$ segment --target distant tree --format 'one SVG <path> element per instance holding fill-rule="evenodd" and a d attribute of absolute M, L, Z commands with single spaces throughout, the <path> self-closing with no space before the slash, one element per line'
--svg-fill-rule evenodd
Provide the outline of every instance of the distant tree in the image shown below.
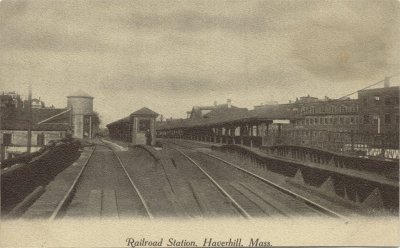
<path fill-rule="evenodd" d="M 97 126 L 99 126 L 101 123 L 100 114 L 99 116 L 98 112 L 94 111 L 92 117 L 92 125 Z"/>

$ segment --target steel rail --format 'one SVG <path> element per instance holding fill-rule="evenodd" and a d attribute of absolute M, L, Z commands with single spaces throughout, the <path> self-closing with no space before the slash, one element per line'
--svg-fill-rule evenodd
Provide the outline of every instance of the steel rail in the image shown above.
<path fill-rule="evenodd" d="M 177 148 L 173 148 L 184 156 L 195 165 L 196 165 L 205 176 L 220 190 L 222 194 L 226 196 L 233 204 L 234 206 L 239 212 L 242 216 L 248 219 L 252 218 L 248 212 L 231 196 L 230 196 L 228 192 L 226 192 L 220 184 L 212 177 L 197 163 L 189 156 L 179 149 Z"/>
<path fill-rule="evenodd" d="M 83 174 L 84 170 L 86 169 L 87 165 L 93 154 L 96 149 L 96 146 L 94 146 L 94 148 L 90 154 L 82 167 L 80 171 L 74 180 L 71 186 L 66 193 L 63 198 L 59 203 L 56 208 L 53 212 L 51 216 L 49 218 L 50 221 L 52 221 L 56 219 L 60 213 L 61 210 L 65 207 L 67 202 L 71 199 L 73 193 L 77 186 L 78 182 Z"/>
<path fill-rule="evenodd" d="M 61 211 L 65 208 L 67 203 L 71 198 L 75 189 L 87 166 L 87 165 L 96 149 L 96 145 L 95 144 L 94 148 L 90 154 L 84 165 L 76 177 L 70 188 L 59 203 L 49 219 L 51 221 L 55 220 L 59 215 Z M 138 188 L 131 177 L 130 176 L 122 162 L 119 157 L 114 150 L 103 142 L 103 144 L 96 144 L 100 146 L 106 147 L 111 150 L 113 154 L 117 159 L 119 164 L 122 168 L 125 173 L 125 174 L 139 197 L 146 211 L 146 212 L 150 219 L 153 219 L 153 215 L 152 215 L 148 206 Z"/>
<path fill-rule="evenodd" d="M 123 163 L 119 157 L 113 149 L 109 147 L 109 149 L 111 149 L 114 155 L 117 159 L 120 165 L 124 171 L 129 180 L 131 184 L 135 190 L 140 199 L 142 204 L 144 207 L 149 218 L 152 219 L 154 218 L 153 214 L 151 212 L 149 207 L 140 191 L 127 171 Z"/>
<path fill-rule="evenodd" d="M 270 185 L 284 193 L 285 193 L 291 196 L 302 200 L 310 206 L 320 211 L 321 212 L 330 216 L 339 218 L 343 219 L 347 219 L 346 217 L 315 202 L 309 199 L 279 185 L 271 181 L 252 172 L 242 168 L 239 166 L 225 160 L 216 156 L 209 154 L 203 151 L 198 151 L 198 152 L 223 162 L 235 168 L 264 182 Z"/>

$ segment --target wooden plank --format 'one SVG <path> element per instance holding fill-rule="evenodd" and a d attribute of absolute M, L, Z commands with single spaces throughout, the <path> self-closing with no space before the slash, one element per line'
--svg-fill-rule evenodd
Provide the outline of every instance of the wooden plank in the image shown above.
<path fill-rule="evenodd" d="M 91 190 L 89 197 L 88 204 L 86 208 L 86 213 L 85 215 L 89 217 L 94 217 L 94 218 L 98 217 L 99 218 L 101 217 L 102 201 L 102 191 L 100 190 Z"/>
<path fill-rule="evenodd" d="M 176 214 L 184 217 L 188 217 L 189 216 L 186 211 L 182 206 L 177 199 L 176 195 L 172 192 L 168 186 L 164 187 L 163 188 L 163 189 L 167 198 L 172 205 L 173 208 Z"/>
<path fill-rule="evenodd" d="M 102 205 L 101 217 L 112 218 L 117 218 L 118 220 L 119 216 L 117 202 L 115 190 L 108 189 L 104 189 L 106 190 L 103 190 Z"/>
<path fill-rule="evenodd" d="M 243 195 L 257 206 L 266 214 L 270 216 L 281 216 L 282 214 L 276 207 L 272 205 L 265 201 L 256 194 L 251 191 L 248 189 L 237 183 L 231 183 L 231 186 Z"/>
<path fill-rule="evenodd" d="M 255 186 L 251 184 L 247 183 L 242 183 L 242 187 L 243 186 L 250 191 L 255 194 L 259 197 L 265 202 L 269 204 L 277 209 L 279 209 L 282 214 L 288 216 L 295 211 L 291 208 L 286 204 L 280 202 L 276 199 L 270 195 L 262 191 L 262 190 Z M 293 199 L 290 200 L 293 201 Z"/>
<path fill-rule="evenodd" d="M 190 181 L 190 186 L 193 192 L 193 194 L 198 204 L 200 209 L 204 216 L 218 216 L 218 214 L 214 208 L 213 207 L 204 189 L 203 185 L 202 185 L 195 181 Z"/>

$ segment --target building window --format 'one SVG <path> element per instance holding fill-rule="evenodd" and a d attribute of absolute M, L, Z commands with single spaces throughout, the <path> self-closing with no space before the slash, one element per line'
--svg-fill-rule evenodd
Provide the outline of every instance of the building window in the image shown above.
<path fill-rule="evenodd" d="M 148 130 L 150 130 L 150 120 L 146 119 L 142 119 L 144 120 L 139 120 L 138 131 L 145 132 Z"/>
<path fill-rule="evenodd" d="M 379 104 L 380 102 L 380 97 L 378 96 L 374 96 L 374 98 L 375 104 Z"/>
<path fill-rule="evenodd" d="M 11 145 L 12 141 L 12 134 L 10 133 L 4 133 L 3 136 L 3 144 L 6 145 Z"/>
<path fill-rule="evenodd" d="M 333 120 L 333 124 L 337 124 L 337 119 L 336 116 Z"/>
<path fill-rule="evenodd" d="M 42 133 L 40 134 L 38 134 L 37 137 L 37 145 L 39 146 L 43 146 L 44 144 L 44 134 Z"/>
<path fill-rule="evenodd" d="M 314 121 L 317 126 L 318 123 L 318 118 L 315 118 Z"/>
<path fill-rule="evenodd" d="M 370 119 L 369 115 L 364 115 L 363 119 L 363 123 L 365 124 L 369 124 L 370 123 Z"/>
<path fill-rule="evenodd" d="M 339 118 L 339 123 L 342 124 L 344 124 L 344 118 L 342 117 Z"/>
<path fill-rule="evenodd" d="M 399 124 L 399 115 L 396 115 L 396 123 Z"/>
<path fill-rule="evenodd" d="M 367 98 L 364 98 L 363 101 L 363 103 L 365 106 L 368 105 L 368 101 Z"/>
<path fill-rule="evenodd" d="M 389 114 L 385 114 L 385 124 L 391 124 L 391 115 Z"/>
<path fill-rule="evenodd" d="M 310 124 L 313 125 L 314 123 L 314 119 L 310 119 Z"/>
<path fill-rule="evenodd" d="M 391 105 L 392 103 L 392 98 L 390 97 L 386 97 L 385 100 L 385 105 Z"/>
<path fill-rule="evenodd" d="M 329 120 L 329 124 L 332 124 L 332 117 L 330 117 Z"/>
<path fill-rule="evenodd" d="M 350 123 L 353 124 L 354 122 L 354 117 L 350 117 Z"/>

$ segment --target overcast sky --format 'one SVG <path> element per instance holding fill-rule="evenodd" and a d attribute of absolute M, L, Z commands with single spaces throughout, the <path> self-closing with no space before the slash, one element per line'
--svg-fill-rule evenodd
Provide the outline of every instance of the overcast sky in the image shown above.
<path fill-rule="evenodd" d="M 251 107 L 267 101 L 277 101 L 284 103 L 303 95 L 339 97 L 382 79 L 386 76 L 400 72 L 399 56 L 400 52 L 400 2 L 396 1 L 233 1 L 187 1 L 120 1 L 116 0 L 98 1 L 12 1 L 2 0 L 0 4 L 0 91 L 17 91 L 23 95 L 27 94 L 28 82 L 32 83 L 34 97 L 40 97 L 48 104 L 66 108 L 66 95 L 80 89 L 95 97 L 95 110 L 99 112 L 105 124 L 125 116 L 145 105 L 166 117 L 185 117 L 185 112 L 195 105 L 208 105 L 216 101 L 223 103 L 230 97 L 234 105 L 242 107 Z M 391 80 L 396 84 L 400 79 L 396 77 Z"/>

